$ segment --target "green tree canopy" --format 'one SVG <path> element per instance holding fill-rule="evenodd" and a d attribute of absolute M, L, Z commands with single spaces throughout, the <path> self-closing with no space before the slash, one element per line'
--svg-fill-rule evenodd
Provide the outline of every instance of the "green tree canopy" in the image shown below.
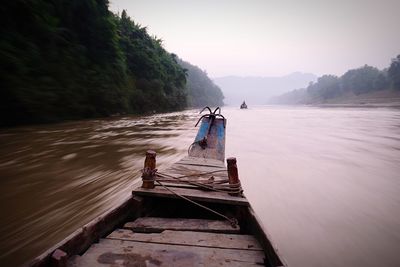
<path fill-rule="evenodd" d="M 196 105 L 222 103 L 222 93 L 204 73 L 190 72 L 181 67 L 175 54 L 171 54 L 163 48 L 161 39 L 149 35 L 146 29 L 133 21 L 124 9 L 120 16 L 108 11 L 108 0 L 15 0 L 3 2 L 0 8 L 0 16 L 2 21 L 0 45 L 0 114 L 1 118 L 0 125 L 57 121 L 66 119 L 87 118 L 98 116 L 106 116 L 117 113 L 139 113 L 151 111 L 165 111 L 182 109 L 188 106 L 188 100 Z"/>
<path fill-rule="evenodd" d="M 325 75 L 319 78 L 316 83 L 310 83 L 306 90 L 309 101 L 313 101 L 310 99 L 321 100 L 326 100 L 338 97 L 347 93 L 351 93 L 358 95 L 374 91 L 386 89 L 388 88 L 390 81 L 386 72 L 377 69 L 377 68 L 366 65 L 361 68 L 350 70 L 340 77 L 332 75 Z"/>
<path fill-rule="evenodd" d="M 220 88 L 216 85 L 213 82 L 208 76 L 206 72 L 202 70 L 198 67 L 191 64 L 180 59 L 177 59 L 178 63 L 183 67 L 187 74 L 188 101 L 190 106 L 196 107 L 209 106 L 222 106 L 224 97 L 222 92 Z"/>
<path fill-rule="evenodd" d="M 399 54 L 396 58 L 392 59 L 391 65 L 390 66 L 388 70 L 388 75 L 390 78 L 391 84 L 394 89 L 399 90 L 400 90 L 400 56 Z"/>
<path fill-rule="evenodd" d="M 341 82 L 343 90 L 348 90 L 352 91 L 356 95 L 372 91 L 384 89 L 387 85 L 387 81 L 386 76 L 383 72 L 374 67 L 366 65 L 360 68 L 347 71 L 341 78 Z"/>

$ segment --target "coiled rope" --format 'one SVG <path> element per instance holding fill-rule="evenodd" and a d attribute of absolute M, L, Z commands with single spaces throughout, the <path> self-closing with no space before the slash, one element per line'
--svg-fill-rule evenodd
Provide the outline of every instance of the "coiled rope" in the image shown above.
<path fill-rule="evenodd" d="M 215 171 L 194 174 L 186 175 L 177 177 L 167 174 L 159 172 L 159 171 L 155 172 L 156 176 L 155 181 L 160 181 L 167 182 L 169 181 L 182 183 L 191 185 L 203 190 L 213 191 L 234 194 L 238 194 L 240 195 L 243 191 L 240 182 L 235 184 L 227 184 L 229 179 L 220 180 L 215 182 L 212 175 L 206 182 L 193 181 L 187 180 L 183 180 L 182 178 L 198 177 L 212 174 L 220 172 L 226 172 L 226 170 L 219 170 Z M 163 178 L 167 177 L 173 180 L 159 179 L 157 177 Z"/>

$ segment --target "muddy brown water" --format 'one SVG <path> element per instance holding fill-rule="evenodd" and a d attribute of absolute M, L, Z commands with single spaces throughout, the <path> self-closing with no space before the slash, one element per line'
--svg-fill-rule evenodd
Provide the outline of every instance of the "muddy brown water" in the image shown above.
<path fill-rule="evenodd" d="M 228 118 L 226 156 L 237 156 L 239 172 L 246 195 L 286 262 L 291 266 L 400 266 L 400 110 L 385 108 L 346 108 L 278 107 L 265 106 L 241 110 L 234 108 L 223 108 L 223 114 Z M 157 164 L 159 168 L 166 167 L 184 156 L 196 133 L 194 126 L 198 116 L 195 110 L 141 117 L 132 116 L 5 129 L 0 130 L 0 266 L 18 266 L 37 255 L 98 215 L 118 204 L 129 195 L 131 190 L 137 184 L 146 149 L 157 150 Z"/>

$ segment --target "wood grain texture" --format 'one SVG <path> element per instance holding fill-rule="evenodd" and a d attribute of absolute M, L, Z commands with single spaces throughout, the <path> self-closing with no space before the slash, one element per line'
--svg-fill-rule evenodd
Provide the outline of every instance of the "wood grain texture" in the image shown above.
<path fill-rule="evenodd" d="M 117 229 L 107 236 L 108 239 L 126 240 L 150 243 L 158 243 L 176 245 L 181 245 L 205 247 L 225 248 L 249 250 L 257 250 L 262 251 L 262 248 L 254 237 L 250 235 L 226 234 L 221 234 L 201 232 L 185 231 L 176 231 L 166 230 L 160 233 L 136 233 L 127 229 Z"/>
<path fill-rule="evenodd" d="M 141 210 L 142 200 L 140 197 L 131 196 L 118 206 L 97 217 L 81 228 L 78 229 L 66 238 L 44 252 L 33 260 L 23 266 L 37 267 L 48 266 L 51 264 L 51 257 L 55 250 L 59 249 L 65 252 L 69 255 L 73 255 L 80 254 L 92 245 L 98 239 L 115 228 L 119 224 L 126 221 L 129 217 L 134 215 Z"/>
<path fill-rule="evenodd" d="M 186 176 L 182 178 L 184 179 L 188 179 L 186 178 L 195 179 L 208 179 L 212 176 L 216 179 L 228 179 L 227 170 L 224 168 L 213 167 L 207 166 L 201 166 L 185 165 L 173 164 L 171 167 L 159 173 L 166 174 L 176 177 L 179 177 Z"/>
<path fill-rule="evenodd" d="M 208 128 L 209 120 L 208 118 L 203 118 L 197 135 L 195 141 L 199 141 L 206 136 L 207 138 L 207 147 L 204 149 L 197 143 L 194 144 L 189 151 L 189 156 L 200 158 L 215 159 L 222 161 L 224 161 L 225 155 L 225 129 L 223 119 L 216 118 L 210 128 L 210 132 L 206 135 L 203 130 Z"/>
<path fill-rule="evenodd" d="M 228 180 L 228 173 L 223 163 L 217 160 L 196 158 L 192 157 L 185 157 L 168 168 L 163 170 L 158 173 L 157 179 L 162 181 L 167 180 L 170 184 L 174 181 L 180 184 L 185 181 L 208 183 L 212 183 L 214 181 L 220 183 L 224 181 L 227 182 Z"/>
<path fill-rule="evenodd" d="M 197 201 L 205 202 L 220 203 L 234 205 L 249 206 L 249 203 L 246 198 L 242 197 L 235 196 L 231 196 L 227 193 L 223 192 L 208 191 L 204 191 L 195 189 L 185 188 L 170 188 L 175 192 L 192 200 Z M 139 196 L 161 197 L 172 198 L 180 198 L 163 187 L 157 186 L 153 189 L 137 188 L 133 190 L 133 194 Z"/>
<path fill-rule="evenodd" d="M 212 159 L 201 158 L 195 157 L 187 156 L 176 162 L 176 164 L 191 165 L 209 166 L 214 167 L 226 168 L 224 162 L 220 160 Z"/>
<path fill-rule="evenodd" d="M 235 228 L 231 226 L 229 222 L 216 220 L 194 219 L 171 218 L 145 217 L 136 219 L 134 222 L 129 222 L 124 225 L 124 229 L 129 229 L 135 232 L 150 233 L 159 233 L 165 230 L 188 231 L 206 232 L 223 233 L 239 233 L 240 231 L 239 225 Z"/>
<path fill-rule="evenodd" d="M 83 256 L 73 258 L 68 262 L 68 266 L 74 267 L 99 266 L 111 266 L 115 267 L 130 266 L 174 266 L 178 267 L 201 266 L 259 266 L 264 264 L 264 254 L 260 251 L 199 247 L 176 245 L 172 245 L 149 243 L 121 240 L 102 239 L 98 244 L 94 244 Z"/>

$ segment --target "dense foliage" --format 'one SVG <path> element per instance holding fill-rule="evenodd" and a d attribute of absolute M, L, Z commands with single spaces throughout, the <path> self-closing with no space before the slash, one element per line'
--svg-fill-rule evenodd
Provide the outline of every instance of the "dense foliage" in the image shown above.
<path fill-rule="evenodd" d="M 271 102 L 300 103 L 305 103 L 322 102 L 339 97 L 351 95 L 358 95 L 387 89 L 400 90 L 400 55 L 393 59 L 389 68 L 384 70 L 380 70 L 374 67 L 366 65 L 357 69 L 350 70 L 340 77 L 332 75 L 324 75 L 318 78 L 317 82 L 313 83 L 310 83 L 308 87 L 304 89 L 299 89 L 285 94 L 272 100 Z"/>
<path fill-rule="evenodd" d="M 389 84 L 389 80 L 386 71 L 381 71 L 374 67 L 366 65 L 361 68 L 350 70 L 340 77 L 332 75 L 325 75 L 319 78 L 316 83 L 312 83 L 307 87 L 307 91 L 311 96 L 323 99 L 329 99 L 337 97 L 346 93 L 350 92 L 356 95 L 384 89 L 388 88 Z"/>
<path fill-rule="evenodd" d="M 388 74 L 391 84 L 394 89 L 400 90 L 400 56 L 399 54 L 396 58 L 392 59 L 392 62 L 388 70 Z"/>
<path fill-rule="evenodd" d="M 118 38 L 115 20 L 108 10 L 106 1 L 61 1 L 28 1 L 17 0 L 4 2 L 1 7 L 1 16 L 3 20 L 1 31 L 0 51 L 1 73 L 1 123 L 8 124 L 23 122 L 50 121 L 67 118 L 88 117 L 113 113 L 127 110 L 128 106 L 129 90 L 125 87 L 127 80 L 124 57 L 118 46 Z"/>
<path fill-rule="evenodd" d="M 211 106 L 219 106 L 223 105 L 223 100 L 224 96 L 220 88 L 208 77 L 206 72 L 200 69 L 200 68 L 182 60 L 178 59 L 178 63 L 187 71 L 188 75 L 187 88 L 188 86 L 188 99 L 189 105 L 194 107 Z"/>
<path fill-rule="evenodd" d="M 142 112 L 148 110 L 153 110 L 160 111 L 181 109 L 186 107 L 187 92 L 186 87 L 186 74 L 184 69 L 177 63 L 175 55 L 167 53 L 162 46 L 161 40 L 148 35 L 146 29 L 136 24 L 127 16 L 126 11 L 123 11 L 120 18 L 115 16 L 120 34 L 119 42 L 120 47 L 123 52 L 127 66 L 127 71 L 130 82 L 133 86 L 132 95 L 130 98 L 130 105 L 134 112 Z"/>
<path fill-rule="evenodd" d="M 164 111 L 181 109 L 187 106 L 189 96 L 186 83 L 187 73 L 177 62 L 176 56 L 167 52 L 162 46 L 161 40 L 149 35 L 145 28 L 133 22 L 124 10 L 120 16 L 108 11 L 108 0 L 16 0 L 3 2 L 0 9 L 2 24 L 0 31 L 0 87 L 0 125 L 57 121 L 65 119 L 86 118 L 122 113 L 135 113 L 151 111 Z M 193 96 L 198 93 L 191 91 Z"/>

